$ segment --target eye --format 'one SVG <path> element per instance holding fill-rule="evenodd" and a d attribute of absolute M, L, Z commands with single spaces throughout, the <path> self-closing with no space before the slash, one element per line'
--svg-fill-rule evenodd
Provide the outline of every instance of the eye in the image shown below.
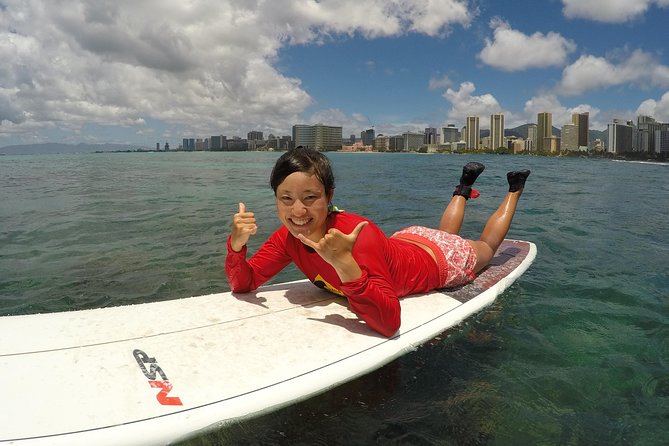
<path fill-rule="evenodd" d="M 293 202 L 294 201 L 292 197 L 283 195 L 285 196 L 280 196 L 279 199 L 284 205 L 291 205 Z"/>

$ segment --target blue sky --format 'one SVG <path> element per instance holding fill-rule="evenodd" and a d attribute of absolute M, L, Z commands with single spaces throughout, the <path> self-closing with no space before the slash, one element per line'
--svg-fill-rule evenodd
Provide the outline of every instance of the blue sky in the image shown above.
<path fill-rule="evenodd" d="M 451 124 L 462 126 L 466 115 L 481 115 L 482 128 L 487 128 L 490 114 L 504 111 L 507 128 L 535 121 L 537 112 L 552 111 L 555 127 L 568 121 L 572 111 L 590 111 L 592 128 L 602 130 L 613 119 L 635 119 L 640 113 L 669 123 L 669 58 L 665 44 L 669 39 L 669 0 L 548 0 L 544 1 L 478 0 L 201 0 L 90 1 L 0 0 L 0 56 L 5 63 L 0 68 L 0 146 L 43 142 L 126 143 L 154 146 L 156 142 L 178 145 L 183 137 L 242 136 L 254 129 L 278 135 L 290 134 L 293 123 L 341 125 L 345 136 L 356 134 L 373 124 L 378 133 L 392 134 Z"/>

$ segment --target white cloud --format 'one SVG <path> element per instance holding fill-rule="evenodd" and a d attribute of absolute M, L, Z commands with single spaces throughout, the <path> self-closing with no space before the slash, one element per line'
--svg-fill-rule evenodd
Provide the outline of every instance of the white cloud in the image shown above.
<path fill-rule="evenodd" d="M 275 68 L 279 50 L 286 45 L 317 43 L 355 34 L 370 38 L 401 35 L 411 32 L 443 37 L 455 25 L 468 26 L 473 17 L 465 0 L 208 0 L 196 2 L 177 0 L 146 0 L 141 2 L 125 0 L 68 1 L 56 0 L 4 0 L 0 17 L 0 59 L 7 61 L 0 68 L 0 136 L 10 127 L 17 134 L 23 128 L 32 132 L 41 126 L 74 127 L 87 123 L 107 125 L 144 126 L 151 120 L 158 120 L 201 135 L 220 130 L 242 134 L 259 123 L 278 133 L 285 132 L 314 101 L 296 78 L 286 76 Z"/>
<path fill-rule="evenodd" d="M 589 91 L 624 84 L 632 84 L 644 87 L 650 86 L 659 87 L 669 86 L 669 67 L 658 63 L 653 56 L 640 50 L 635 50 L 631 54 L 617 58 L 622 59 L 617 63 L 610 61 L 606 58 L 589 55 L 584 55 L 563 70 L 562 78 L 557 88 L 558 93 L 568 95 L 577 95 Z"/>
<path fill-rule="evenodd" d="M 645 115 L 650 116 L 661 122 L 669 122 L 669 91 L 662 95 L 662 97 L 657 101 L 653 99 L 649 99 L 642 102 L 637 109 L 634 116 Z"/>
<path fill-rule="evenodd" d="M 449 29 L 452 24 L 460 24 L 464 26 L 469 25 L 476 11 L 471 11 L 467 1 L 457 0 L 446 0 L 406 1 L 396 0 L 388 3 L 402 5 L 396 13 L 401 17 L 405 15 L 409 22 L 409 29 L 414 32 L 423 33 L 430 36 L 444 35 L 448 33 Z M 387 3 L 382 0 L 379 1 L 382 4 Z"/>
<path fill-rule="evenodd" d="M 544 33 L 536 32 L 530 36 L 511 28 L 509 24 L 499 19 L 493 19 L 490 24 L 494 35 L 492 40 L 487 38 L 485 46 L 478 56 L 485 63 L 493 67 L 507 71 L 519 71 L 534 68 L 539 68 L 562 65 L 566 62 L 568 54 L 576 49 L 575 43 L 554 32 Z"/>
<path fill-rule="evenodd" d="M 429 81 L 428 87 L 430 91 L 442 89 L 451 87 L 453 84 L 449 77 L 444 75 L 440 77 L 432 77 Z"/>
<path fill-rule="evenodd" d="M 307 0 L 290 1 L 286 0 L 255 0 L 256 6 L 249 6 L 253 9 L 264 9 L 263 15 L 269 26 L 277 26 L 283 37 L 295 43 L 302 43 L 328 39 L 333 34 L 348 34 L 359 33 L 369 38 L 401 35 L 407 31 L 420 33 L 432 36 L 446 35 L 454 24 L 469 26 L 474 14 L 470 9 L 466 0 L 323 0 L 319 1 Z M 243 0 L 237 2 L 244 4 Z"/>
<path fill-rule="evenodd" d="M 360 126 L 360 123 L 365 123 L 367 126 L 367 120 L 365 116 L 361 114 L 354 114 L 353 116 L 349 116 L 343 111 L 339 109 L 323 109 L 311 114 L 304 124 L 312 125 L 320 123 L 326 123 L 329 125 L 340 126 L 348 128 L 356 128 Z"/>
<path fill-rule="evenodd" d="M 496 98 L 490 94 L 484 94 L 479 96 L 473 95 L 476 88 L 472 82 L 462 82 L 458 90 L 449 87 L 443 95 L 452 105 L 452 107 L 448 114 L 448 118 L 449 122 L 464 122 L 467 116 L 488 116 L 493 113 L 501 111 L 501 107 Z"/>
<path fill-rule="evenodd" d="M 669 0 L 562 0 L 563 4 L 563 12 L 566 18 L 577 18 L 609 23 L 618 23 L 625 22 L 636 19 L 645 13 L 653 5 L 660 7 L 665 7 L 669 6 Z"/>

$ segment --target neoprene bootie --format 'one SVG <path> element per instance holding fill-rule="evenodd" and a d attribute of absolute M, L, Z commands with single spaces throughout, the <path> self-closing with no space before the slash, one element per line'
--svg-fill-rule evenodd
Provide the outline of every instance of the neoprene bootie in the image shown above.
<path fill-rule="evenodd" d="M 469 162 L 463 167 L 463 171 L 460 180 L 460 184 L 455 189 L 452 196 L 460 195 L 467 199 L 473 196 L 476 198 L 479 193 L 471 188 L 478 176 L 482 173 L 485 168 L 483 164 L 476 162 Z"/>
<path fill-rule="evenodd" d="M 509 192 L 515 192 L 523 189 L 527 178 L 530 174 L 530 170 L 521 170 L 519 171 L 513 171 L 507 173 L 507 180 L 509 184 Z"/>

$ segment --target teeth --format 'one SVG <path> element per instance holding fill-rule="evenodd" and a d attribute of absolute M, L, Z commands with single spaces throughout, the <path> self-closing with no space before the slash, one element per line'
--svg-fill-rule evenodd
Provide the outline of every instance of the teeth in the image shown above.
<path fill-rule="evenodd" d="M 307 224 L 309 221 L 309 219 L 292 219 L 292 221 L 294 224 L 299 226 Z"/>

